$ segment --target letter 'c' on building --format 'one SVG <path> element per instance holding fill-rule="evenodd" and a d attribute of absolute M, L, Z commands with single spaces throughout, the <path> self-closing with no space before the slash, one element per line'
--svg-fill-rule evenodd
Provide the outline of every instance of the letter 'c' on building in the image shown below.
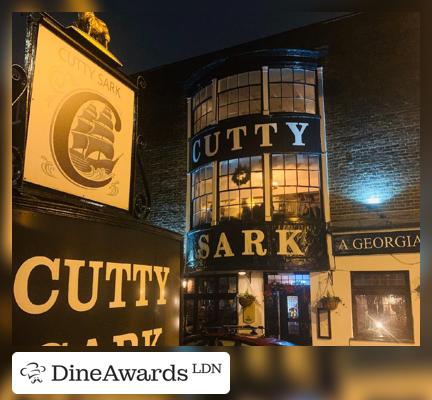
<path fill-rule="evenodd" d="M 30 300 L 28 292 L 28 284 L 30 275 L 36 267 L 44 267 L 49 268 L 52 280 L 59 280 L 59 271 L 60 259 L 58 258 L 52 260 L 46 257 L 40 256 L 36 256 L 27 260 L 21 265 L 16 274 L 13 289 L 14 297 L 17 304 L 22 310 L 30 314 L 41 314 L 46 312 L 55 304 L 60 290 L 51 290 L 51 294 L 46 302 L 42 304 L 35 304 Z"/>

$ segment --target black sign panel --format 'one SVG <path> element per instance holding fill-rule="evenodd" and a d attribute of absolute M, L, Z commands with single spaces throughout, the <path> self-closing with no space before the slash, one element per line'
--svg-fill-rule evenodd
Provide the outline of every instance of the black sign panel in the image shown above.
<path fill-rule="evenodd" d="M 408 230 L 404 231 L 380 232 L 333 235 L 333 251 L 334 255 L 358 255 L 377 254 L 400 253 L 411 253 L 420 252 L 420 230 Z"/>
<path fill-rule="evenodd" d="M 319 117 L 301 117 L 297 116 L 271 117 L 258 116 L 232 120 L 224 121 L 215 127 L 208 129 L 193 137 L 189 140 L 190 152 L 190 165 L 192 169 L 214 160 L 224 160 L 237 157 L 258 155 L 268 151 L 275 152 L 321 152 L 320 135 L 320 122 Z"/>
<path fill-rule="evenodd" d="M 35 348 L 44 345 L 52 345 L 79 348 L 90 344 L 104 350 L 119 346 L 178 345 L 179 291 L 179 277 L 182 249 L 181 238 L 158 230 L 143 227 L 135 229 L 21 210 L 14 210 L 13 221 L 13 346 Z"/>
<path fill-rule="evenodd" d="M 198 271 L 223 271 L 248 270 L 325 270 L 329 267 L 326 247 L 325 228 L 324 224 L 280 224 L 270 223 L 251 225 L 239 224 L 235 226 L 232 222 L 228 225 L 221 224 L 212 228 L 190 232 L 187 237 L 186 271 L 190 273 Z"/>

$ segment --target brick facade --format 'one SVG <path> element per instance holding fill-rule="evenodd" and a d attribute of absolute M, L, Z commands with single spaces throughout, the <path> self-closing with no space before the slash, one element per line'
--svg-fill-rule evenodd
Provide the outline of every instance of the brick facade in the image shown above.
<path fill-rule="evenodd" d="M 385 14 L 357 14 L 341 19 L 313 25 L 203 56 L 141 73 L 148 82 L 140 106 L 140 132 L 146 139 L 144 158 L 152 199 L 152 210 L 148 219 L 148 223 L 183 233 L 185 228 L 186 170 L 187 162 L 185 81 L 198 69 L 210 62 L 236 53 L 265 48 L 291 48 L 326 49 L 327 55 L 324 59 L 324 87 L 327 135 L 330 201 L 332 224 L 335 229 L 342 229 L 360 227 L 386 227 L 419 224 L 420 186 L 420 152 L 419 15 L 415 13 L 389 13 Z M 366 205 L 367 197 L 376 195 L 383 200 L 382 204 Z"/>

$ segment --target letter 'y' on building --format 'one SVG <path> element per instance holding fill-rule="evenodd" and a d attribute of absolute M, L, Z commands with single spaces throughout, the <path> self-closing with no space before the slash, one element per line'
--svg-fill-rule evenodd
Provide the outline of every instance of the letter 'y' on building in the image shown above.
<path fill-rule="evenodd" d="M 290 129 L 294 135 L 295 139 L 293 145 L 298 146 L 305 146 L 305 143 L 303 143 L 302 138 L 303 134 L 305 130 L 309 125 L 309 123 L 305 123 L 287 122 L 286 124 Z M 300 129 L 298 129 L 297 125 L 300 125 Z"/>
<path fill-rule="evenodd" d="M 303 253 L 294 239 L 297 235 L 303 231 L 301 230 L 275 230 L 279 235 L 279 251 L 276 253 L 279 255 L 304 255 L 304 251 Z"/>

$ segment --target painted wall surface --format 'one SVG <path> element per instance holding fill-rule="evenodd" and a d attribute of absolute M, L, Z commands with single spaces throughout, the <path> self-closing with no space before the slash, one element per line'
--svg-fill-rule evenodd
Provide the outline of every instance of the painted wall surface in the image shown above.
<path fill-rule="evenodd" d="M 314 346 L 382 346 L 388 345 L 393 346 L 404 346 L 412 344 L 402 343 L 352 340 L 353 333 L 351 283 L 350 271 L 409 271 L 414 335 L 414 341 L 412 345 L 420 346 L 420 295 L 414 290 L 420 283 L 420 253 L 402 254 L 335 257 L 336 270 L 333 271 L 333 288 L 335 295 L 341 298 L 342 302 L 337 309 L 331 312 L 331 319 L 332 339 L 318 339 L 317 334 L 317 325 L 316 304 L 320 297 L 326 293 L 327 272 L 311 272 L 311 314 L 312 336 Z"/>

